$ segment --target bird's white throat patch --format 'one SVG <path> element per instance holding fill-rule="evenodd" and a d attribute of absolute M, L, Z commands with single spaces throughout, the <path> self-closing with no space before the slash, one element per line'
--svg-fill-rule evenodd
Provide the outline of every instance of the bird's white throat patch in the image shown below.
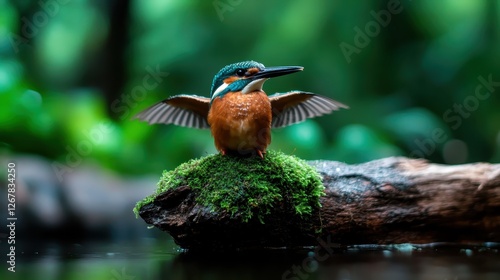
<path fill-rule="evenodd" d="M 254 91 L 258 91 L 262 90 L 262 87 L 264 83 L 268 78 L 261 78 L 263 79 L 258 79 L 251 82 L 242 89 L 242 93 L 245 94 L 250 93 Z M 222 83 L 216 90 L 213 95 L 212 98 L 216 97 L 222 92 L 226 89 L 229 84 L 225 83 Z"/>
<path fill-rule="evenodd" d="M 228 85 L 229 84 L 223 83 L 216 89 L 216 90 L 213 95 L 213 98 L 217 97 L 223 90 L 225 90 Z"/>
<path fill-rule="evenodd" d="M 243 88 L 242 93 L 245 94 L 250 93 L 254 91 L 258 91 L 262 90 L 262 87 L 267 78 L 260 78 L 262 79 L 258 79 L 251 82 Z"/>

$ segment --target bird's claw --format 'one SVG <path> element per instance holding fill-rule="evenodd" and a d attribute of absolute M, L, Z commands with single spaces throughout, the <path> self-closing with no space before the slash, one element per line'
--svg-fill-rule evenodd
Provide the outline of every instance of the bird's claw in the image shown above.
<path fill-rule="evenodd" d="M 263 152 L 262 151 L 257 149 L 257 151 L 256 149 L 257 153 L 261 159 L 264 159 Z"/>

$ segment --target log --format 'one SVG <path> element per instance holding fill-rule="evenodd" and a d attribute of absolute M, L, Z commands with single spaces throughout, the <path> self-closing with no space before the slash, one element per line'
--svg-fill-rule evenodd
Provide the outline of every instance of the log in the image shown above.
<path fill-rule="evenodd" d="M 326 194 L 320 198 L 321 206 L 308 219 L 302 219 L 285 210 L 276 212 L 264 221 L 252 220 L 243 223 L 226 212 L 215 212 L 196 203 L 195 194 L 189 186 L 184 186 L 159 194 L 152 203 L 142 206 L 138 214 L 148 223 L 168 232 L 181 247 L 189 249 L 214 250 L 288 247 L 292 248 L 318 245 L 323 239 L 343 245 L 364 244 L 391 244 L 404 243 L 423 244 L 437 242 L 468 243 L 500 242 L 500 164 L 477 163 L 460 165 L 442 165 L 429 163 L 425 160 L 400 157 L 392 157 L 361 164 L 350 165 L 333 161 L 308 161 L 321 174 Z"/>

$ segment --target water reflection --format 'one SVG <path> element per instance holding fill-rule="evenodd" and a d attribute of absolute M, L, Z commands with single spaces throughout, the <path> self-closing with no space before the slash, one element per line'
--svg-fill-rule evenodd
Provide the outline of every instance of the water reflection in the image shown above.
<path fill-rule="evenodd" d="M 417 247 L 409 245 L 387 246 L 360 246 L 336 249 L 333 253 L 326 255 L 315 254 L 313 250 L 290 251 L 280 250 L 261 252 L 213 253 L 189 253 L 181 252 L 171 239 L 143 239 L 139 242 L 112 244 L 108 243 L 30 244 L 26 243 L 19 247 L 16 272 L 12 273 L 2 270 L 0 279 L 97 279 L 116 280 L 161 279 L 215 279 L 219 280 L 250 279 L 377 279 L 500 279 L 500 253 L 498 244 L 485 244 L 481 246 L 453 246 L 442 244 Z M 2 253 L 6 244 L 2 242 Z"/>

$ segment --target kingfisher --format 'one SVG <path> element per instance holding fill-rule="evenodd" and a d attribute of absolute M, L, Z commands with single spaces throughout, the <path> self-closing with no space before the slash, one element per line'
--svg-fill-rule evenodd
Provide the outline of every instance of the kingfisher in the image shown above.
<path fill-rule="evenodd" d="M 304 91 L 291 91 L 284 93 L 278 93 L 268 96 L 262 89 L 264 82 L 271 78 L 302 71 L 303 67 L 293 66 L 266 67 L 262 64 L 254 61 L 244 61 L 225 66 L 214 76 L 209 97 L 181 94 L 170 97 L 138 113 L 134 118 L 153 124 L 174 124 L 180 126 L 202 129 L 210 129 L 213 137 L 215 146 L 221 154 L 243 155 L 256 154 L 263 159 L 267 147 L 271 142 L 271 128 L 283 127 L 304 121 L 308 118 L 317 117 L 348 106 L 327 97 Z"/>

